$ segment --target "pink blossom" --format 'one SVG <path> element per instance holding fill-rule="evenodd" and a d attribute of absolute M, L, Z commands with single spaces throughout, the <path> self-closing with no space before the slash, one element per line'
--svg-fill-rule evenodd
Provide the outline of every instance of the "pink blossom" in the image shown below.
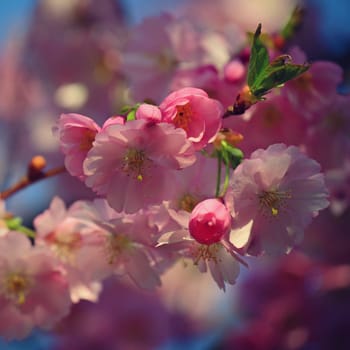
<path fill-rule="evenodd" d="M 93 148 L 89 152 L 84 163 L 84 172 L 86 176 L 86 185 L 101 195 L 106 195 L 107 200 L 111 207 L 118 211 L 135 212 L 152 204 L 159 204 L 162 200 L 169 199 L 173 190 L 171 169 L 178 170 L 194 163 L 195 159 L 194 150 L 191 144 L 186 138 L 184 131 L 166 123 L 151 123 L 145 120 L 128 121 L 125 125 L 113 125 L 106 128 L 97 135 Z"/>
<path fill-rule="evenodd" d="M 37 231 L 36 240 L 37 245 L 49 248 L 57 258 L 59 263 L 66 271 L 69 284 L 72 301 L 76 302 L 81 299 L 96 300 L 101 289 L 100 282 L 107 274 L 100 256 L 101 247 L 105 239 L 106 232 L 89 218 L 87 214 L 82 214 L 86 207 L 83 201 L 76 202 L 67 210 L 61 198 L 55 197 L 52 201 L 49 208 L 34 219 L 34 225 Z"/>
<path fill-rule="evenodd" d="M 325 106 L 329 105 L 337 93 L 337 86 L 343 81 L 343 72 L 341 67 L 333 62 L 325 61 L 316 61 L 311 66 L 309 70 L 297 78 L 287 82 L 281 91 L 283 95 L 287 96 L 288 98 L 294 106 L 310 117 L 322 111 Z M 306 59 L 305 55 L 297 48 L 293 48 L 291 54 L 296 58 L 296 62 L 304 63 Z"/>
<path fill-rule="evenodd" d="M 121 70 L 128 79 L 132 97 L 137 101 L 141 101 L 149 97 L 158 103 L 163 98 L 170 92 L 170 88 L 173 77 L 183 65 L 194 65 L 202 60 L 203 50 L 200 45 L 199 35 L 197 31 L 189 21 L 185 20 L 177 20 L 172 16 L 168 14 L 162 14 L 162 15 L 145 19 L 137 26 L 133 30 L 121 56 Z"/>
<path fill-rule="evenodd" d="M 159 108 L 156 106 L 144 103 L 143 102 L 138 108 L 136 112 L 136 119 L 144 119 L 150 121 L 156 122 L 160 122 L 162 118 L 161 112 Z"/>
<path fill-rule="evenodd" d="M 200 272 L 204 273 L 209 270 L 211 275 L 219 288 L 225 290 L 225 283 L 234 284 L 239 273 L 239 263 L 248 266 L 240 256 L 243 247 L 249 238 L 249 225 L 239 227 L 235 225 L 231 225 L 232 219 L 228 209 L 219 199 L 212 198 L 200 202 L 194 209 L 191 215 L 182 215 L 182 221 L 178 220 L 179 227 L 172 232 L 168 232 L 159 238 L 159 242 L 158 249 L 164 254 L 168 254 L 169 259 L 184 257 L 193 261 L 193 264 L 197 266 Z"/>
<path fill-rule="evenodd" d="M 155 251 L 154 246 L 150 243 L 152 235 L 152 230 L 144 220 L 139 220 L 132 223 L 126 222 L 122 219 L 118 219 L 110 222 L 108 226 L 105 226 L 108 230 L 104 246 L 104 256 L 109 269 L 118 275 L 127 275 L 138 287 L 146 289 L 153 289 L 161 284 L 159 273 L 156 268 L 157 262 L 155 258 Z"/>
<path fill-rule="evenodd" d="M 124 117 L 117 115 L 116 116 L 112 116 L 110 117 L 103 123 L 102 128 L 103 129 L 110 125 L 119 124 L 124 124 L 125 122 L 125 121 Z"/>
<path fill-rule="evenodd" d="M 9 340 L 14 339 L 20 339 L 26 337 L 31 332 L 34 327 L 39 327 L 45 329 L 51 328 L 62 318 L 68 314 L 71 305 L 69 295 L 67 282 L 62 271 L 57 266 L 53 257 L 48 252 L 41 248 L 31 245 L 30 241 L 21 233 L 9 230 L 8 234 L 0 238 L 0 248 L 1 252 L 0 261 L 0 305 L 1 309 L 0 318 L 0 335 Z"/>
<path fill-rule="evenodd" d="M 207 199 L 197 204 L 193 211 L 192 211 L 189 223 L 189 231 L 191 236 L 198 242 L 205 245 L 210 245 L 219 242 L 225 234 L 227 234 L 231 227 L 231 215 L 223 203 L 217 199 Z"/>
<path fill-rule="evenodd" d="M 183 257 L 192 260 L 194 265 L 196 265 L 198 269 L 201 273 L 206 273 L 208 270 L 220 289 L 225 290 L 225 283 L 234 284 L 238 276 L 240 268 L 238 263 L 243 261 L 234 252 L 235 248 L 231 245 L 228 244 L 223 240 L 217 243 L 209 244 L 200 244 L 189 235 L 188 226 L 187 228 L 183 228 L 164 236 L 160 240 L 159 250 L 165 250 L 168 254 L 171 253 L 176 257 Z"/>
<path fill-rule="evenodd" d="M 350 149 L 350 140 L 349 136 L 350 130 L 350 96 L 338 95 L 329 100 L 330 104 L 318 112 L 308 129 L 308 133 L 305 139 L 305 145 L 308 155 L 318 161 L 321 165 L 323 170 L 326 170 L 344 167 L 345 162 L 349 161 Z"/>
<path fill-rule="evenodd" d="M 243 135 L 243 140 L 239 143 L 239 147 L 247 158 L 254 151 L 259 148 L 266 148 L 271 144 L 283 142 L 287 145 L 294 145 L 298 146 L 304 143 L 305 141 L 310 123 L 306 120 L 304 111 L 296 109 L 290 102 L 286 96 L 269 94 L 269 98 L 254 105 L 241 116 L 233 116 L 224 119 L 223 126 L 231 129 Z"/>
<path fill-rule="evenodd" d="M 179 328 L 179 324 L 187 326 L 191 331 L 193 326 L 183 318 L 176 317 L 164 304 L 157 293 L 147 293 L 114 279 L 109 279 L 105 284 L 99 303 L 80 303 L 73 306 L 71 314 L 60 325 L 60 332 L 54 349 L 59 350 L 75 349 L 74 350 L 100 349 L 151 350 L 161 348 L 173 338 L 180 337 L 176 332 Z"/>
<path fill-rule="evenodd" d="M 328 206 L 327 195 L 327 190 L 325 186 L 324 176 L 320 173 L 320 167 L 318 163 L 300 152 L 298 148 L 293 146 L 287 147 L 282 144 L 275 144 L 265 150 L 259 149 L 252 154 L 250 159 L 245 159 L 234 171 L 231 180 L 231 185 L 226 195 L 225 200 L 233 205 L 233 215 L 238 225 L 252 223 L 250 240 L 245 248 L 249 254 L 257 255 L 265 251 L 270 254 L 279 254 L 287 252 L 302 240 L 305 227 L 309 224 L 318 211 Z"/>
<path fill-rule="evenodd" d="M 162 112 L 163 120 L 166 122 L 174 124 L 177 128 L 181 128 L 185 130 L 188 138 L 194 145 L 195 149 L 199 150 L 205 147 L 208 143 L 212 142 L 221 126 L 223 111 L 223 107 L 219 101 L 209 98 L 207 93 L 201 89 L 193 88 L 184 88 L 170 94 L 159 106 Z"/>
<path fill-rule="evenodd" d="M 158 264 L 163 258 L 156 253 L 155 247 L 158 236 L 158 228 L 150 223 L 147 212 L 140 211 L 134 214 L 118 213 L 108 206 L 106 200 L 95 200 L 94 202 L 82 201 L 76 203 L 75 206 L 79 203 L 79 208 L 75 208 L 73 215 L 78 219 L 96 224 L 100 227 L 100 232 L 99 249 L 92 264 L 100 266 L 101 271 L 105 270 L 102 275 L 107 276 L 113 273 L 122 276 L 127 276 L 138 286 L 142 288 L 151 289 L 160 285 Z"/>
<path fill-rule="evenodd" d="M 91 148 L 96 135 L 100 131 L 100 127 L 90 118 L 79 114 L 70 113 L 72 114 L 61 114 L 57 127 L 55 131 L 58 135 L 62 152 L 65 154 L 65 165 L 68 171 L 72 176 L 76 176 L 83 180 L 86 178 L 83 172 L 83 162 L 88 152 Z"/>

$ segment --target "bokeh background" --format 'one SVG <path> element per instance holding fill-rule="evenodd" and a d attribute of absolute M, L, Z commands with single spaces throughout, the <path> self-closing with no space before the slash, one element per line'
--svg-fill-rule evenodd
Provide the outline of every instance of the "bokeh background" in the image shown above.
<path fill-rule="evenodd" d="M 81 303 L 73 308 L 72 315 L 53 332 L 36 332 L 26 341 L 6 343 L 0 340 L 0 350 L 35 349 L 122 349 L 149 349 L 236 349 L 240 350 L 301 349 L 307 350 L 330 349 L 350 349 L 350 218 L 347 210 L 341 217 L 334 218 L 327 211 L 315 220 L 302 247 L 278 263 L 269 261 L 251 262 L 251 269 L 242 273 L 237 284 L 224 293 L 189 269 L 183 272 L 183 266 L 176 266 L 164 279 L 164 287 L 158 295 L 149 295 L 114 282 L 107 283 L 99 304 Z M 156 0 L 94 0 L 4 0 L 0 5 L 0 190 L 4 189 L 21 177 L 30 156 L 39 153 L 46 154 L 50 167 L 63 162 L 50 129 L 61 112 L 73 111 L 102 118 L 115 112 L 127 101 L 124 82 L 118 68 L 118 51 L 122 47 L 126 31 L 147 16 L 160 14 L 164 11 L 177 12 L 190 1 Z M 303 21 L 288 45 L 299 45 L 306 54 L 309 61 L 328 60 L 338 63 L 344 69 L 344 81 L 339 87 L 339 93 L 350 93 L 350 2 L 346 0 L 306 0 L 298 3 L 304 8 Z M 47 207 L 53 195 L 58 193 L 68 202 L 80 197 L 91 198 L 92 194 L 79 183 L 65 175 L 33 186 L 12 198 L 7 205 L 29 224 L 35 214 Z M 292 8 L 294 1 L 252 1 L 249 9 L 244 8 L 242 0 L 225 0 L 238 15 L 254 27 L 261 21 L 266 28 L 277 21 L 281 8 Z M 132 338 L 141 339 L 133 348 L 129 343 Z"/>

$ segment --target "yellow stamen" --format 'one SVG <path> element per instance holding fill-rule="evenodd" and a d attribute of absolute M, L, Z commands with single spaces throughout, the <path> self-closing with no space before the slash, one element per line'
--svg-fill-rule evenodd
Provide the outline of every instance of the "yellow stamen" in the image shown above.
<path fill-rule="evenodd" d="M 278 216 L 278 215 L 285 204 L 285 200 L 291 198 L 291 196 L 290 192 L 285 192 L 281 191 L 281 192 L 270 190 L 272 191 L 264 191 L 258 196 L 261 208 L 266 210 L 267 209 L 274 217 Z"/>
<path fill-rule="evenodd" d="M 29 293 L 30 287 L 30 281 L 28 277 L 23 274 L 17 273 L 11 273 L 5 278 L 3 286 L 3 291 L 5 296 L 9 299 L 15 302 L 16 304 L 21 305 L 25 302 L 27 294 Z"/>

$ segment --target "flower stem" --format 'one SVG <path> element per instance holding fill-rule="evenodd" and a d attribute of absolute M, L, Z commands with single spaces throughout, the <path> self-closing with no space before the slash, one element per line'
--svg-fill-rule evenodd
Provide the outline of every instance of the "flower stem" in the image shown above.
<path fill-rule="evenodd" d="M 217 155 L 218 163 L 217 174 L 216 191 L 216 197 L 219 197 L 220 192 L 221 176 L 221 170 L 222 156 L 221 152 L 218 152 L 218 157 Z"/>
<path fill-rule="evenodd" d="M 230 168 L 229 164 L 226 164 L 225 162 L 225 178 L 223 188 L 221 193 L 221 197 L 222 195 L 223 197 L 226 192 L 229 185 L 230 173 Z"/>
<path fill-rule="evenodd" d="M 31 238 L 33 238 L 34 240 L 35 236 L 35 231 L 32 230 L 24 226 L 20 226 L 16 231 L 23 233 L 28 237 Z"/>

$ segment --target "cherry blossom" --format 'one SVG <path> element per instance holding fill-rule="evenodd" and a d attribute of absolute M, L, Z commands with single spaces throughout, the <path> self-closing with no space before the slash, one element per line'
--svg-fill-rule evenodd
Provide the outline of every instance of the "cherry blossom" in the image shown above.
<path fill-rule="evenodd" d="M 200 89 L 192 88 L 184 88 L 171 93 L 159 106 L 162 112 L 163 120 L 185 130 L 188 138 L 194 145 L 195 149 L 199 150 L 206 146 L 208 143 L 212 142 L 221 126 L 221 122 L 223 113 L 223 107 L 219 101 L 209 98 L 206 92 Z"/>
<path fill-rule="evenodd" d="M 61 198 L 55 197 L 52 201 L 49 208 L 35 218 L 34 225 L 37 233 L 36 240 L 37 245 L 49 248 L 56 257 L 66 272 L 69 284 L 72 301 L 77 303 L 80 299 L 97 300 L 101 288 L 100 281 L 107 276 L 103 263 L 99 260 L 101 247 L 107 233 L 91 220 L 85 220 L 81 218 L 83 202 L 76 202 L 67 210 Z M 90 261 L 94 261 L 93 265 Z"/>
<path fill-rule="evenodd" d="M 29 240 L 21 233 L 14 231 L 10 231 L 5 235 L 0 238 L 0 247 L 1 251 L 0 264 L 0 303 L 1 307 L 0 320 L 0 333 L 7 339 L 20 339 L 28 336 L 35 326 L 45 329 L 50 329 L 61 319 L 69 313 L 71 303 L 69 295 L 68 284 L 63 271 L 56 263 L 55 258 L 44 249 L 36 246 L 32 246 Z"/>
<path fill-rule="evenodd" d="M 128 121 L 125 125 L 112 125 L 107 127 L 97 135 L 93 147 L 89 152 L 84 162 L 84 173 L 86 177 L 85 183 L 100 195 L 105 195 L 109 204 L 117 211 L 134 212 L 151 204 L 159 204 L 163 200 L 170 198 L 172 190 L 171 181 L 172 176 L 171 169 L 178 170 L 191 165 L 195 160 L 194 150 L 191 144 L 186 138 L 184 131 L 167 123 L 151 123 L 145 120 Z"/>
<path fill-rule="evenodd" d="M 245 159 L 234 171 L 231 178 L 231 185 L 224 199 L 233 205 L 233 215 L 240 226 L 252 222 L 250 242 L 246 247 L 248 254 L 258 255 L 264 252 L 271 254 L 281 254 L 287 252 L 293 247 L 300 242 L 303 237 L 304 230 L 318 211 L 328 206 L 328 194 L 325 184 L 324 177 L 320 172 L 320 164 L 304 155 L 296 146 L 287 147 L 283 144 L 270 145 L 266 150 L 260 149 L 254 152 L 249 159 Z"/>

